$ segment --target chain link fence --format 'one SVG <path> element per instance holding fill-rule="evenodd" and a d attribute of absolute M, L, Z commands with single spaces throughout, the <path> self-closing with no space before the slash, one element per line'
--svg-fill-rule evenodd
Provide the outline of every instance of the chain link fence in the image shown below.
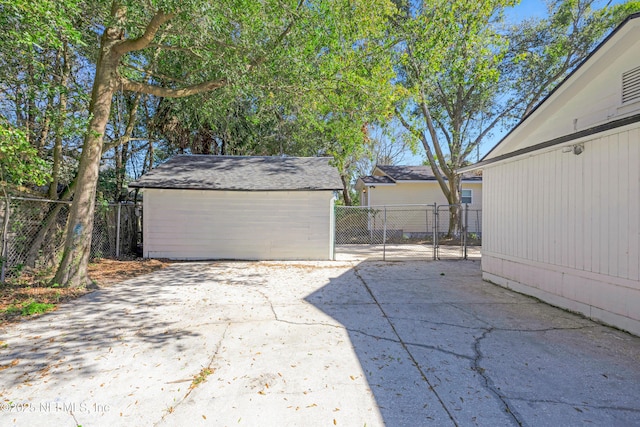
<path fill-rule="evenodd" d="M 472 208 L 467 205 L 396 205 L 363 207 L 335 206 L 335 251 L 337 259 L 463 259 L 480 257 L 482 211 L 480 209 Z"/>
<path fill-rule="evenodd" d="M 67 219 L 71 202 L 24 198 L 10 198 L 7 210 L 7 200 L 0 201 L 1 247 L 2 279 L 20 276 L 25 269 L 37 271 L 54 267 L 58 263 L 64 243 Z M 98 204 L 96 208 L 90 255 L 91 259 L 128 257 L 136 255 L 140 241 L 141 222 L 140 218 L 141 206 L 132 204 Z"/>

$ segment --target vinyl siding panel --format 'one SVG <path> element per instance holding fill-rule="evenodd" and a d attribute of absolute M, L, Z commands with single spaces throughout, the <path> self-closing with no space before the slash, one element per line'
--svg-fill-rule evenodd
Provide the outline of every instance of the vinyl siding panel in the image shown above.
<path fill-rule="evenodd" d="M 640 111 L 640 101 L 622 102 L 622 75 L 640 65 L 640 19 L 633 17 L 612 33 L 599 48 L 498 144 L 483 160 L 490 160 L 502 155 L 515 154 L 494 163 L 485 163 L 483 170 L 484 195 L 483 274 L 485 279 L 611 324 L 640 335 L 640 124 L 635 120 Z M 534 151 L 516 152 L 564 137 L 575 139 Z M 576 156 L 571 147 L 582 143 L 584 151 Z M 593 135 L 596 125 L 607 129 Z"/>
<path fill-rule="evenodd" d="M 331 239 L 332 191 L 255 192 L 146 189 L 144 193 L 144 252 L 146 257 L 181 259 L 237 259 L 270 260 L 306 259 L 321 260 L 331 259 L 332 248 Z"/>
<path fill-rule="evenodd" d="M 640 297 L 640 170 L 640 126 L 638 124 L 604 135 L 594 136 L 584 142 L 584 151 L 580 156 L 564 151 L 562 147 L 488 167 L 484 170 L 483 177 L 485 187 L 484 212 L 483 270 L 490 276 L 526 285 L 552 295 L 574 299 L 581 304 L 586 304 L 591 311 L 614 317 L 620 315 L 640 322 L 640 307 L 629 307 L 625 299 L 637 301 Z M 603 285 L 580 289 L 581 277 Z M 494 260 L 502 260 L 507 263 L 484 261 L 485 256 Z M 528 200 L 522 200 L 523 194 Z"/>

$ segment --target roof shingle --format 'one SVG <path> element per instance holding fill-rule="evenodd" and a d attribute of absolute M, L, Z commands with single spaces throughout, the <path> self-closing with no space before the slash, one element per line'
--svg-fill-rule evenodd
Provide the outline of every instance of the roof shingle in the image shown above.
<path fill-rule="evenodd" d="M 329 164 L 330 158 L 326 157 L 275 157 L 192 155 L 178 155 L 144 175 L 139 179 L 129 184 L 130 188 L 148 188 L 247 191 L 301 191 L 342 190 L 342 182 L 337 169 Z"/>
<path fill-rule="evenodd" d="M 424 165 L 414 166 L 392 165 L 377 165 L 376 167 L 388 177 L 395 182 L 400 181 L 436 181 L 436 178 L 430 166 Z M 482 181 L 482 176 L 472 172 L 473 173 L 466 173 L 462 174 L 462 179 L 466 181 Z"/>

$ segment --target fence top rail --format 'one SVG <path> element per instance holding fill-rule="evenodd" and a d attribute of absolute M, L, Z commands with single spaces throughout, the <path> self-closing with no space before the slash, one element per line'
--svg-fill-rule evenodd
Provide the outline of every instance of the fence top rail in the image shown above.
<path fill-rule="evenodd" d="M 433 208 L 435 204 L 395 204 L 393 205 L 382 205 L 360 206 L 336 206 L 336 208 L 355 209 L 377 209 L 383 208 L 406 207 L 414 207 L 429 208 Z"/>
<path fill-rule="evenodd" d="M 9 198 L 12 202 L 13 200 L 26 201 L 38 202 L 47 203 L 56 203 L 71 204 L 72 202 L 73 201 L 63 200 L 57 200 L 45 199 L 37 198 L 23 197 L 19 197 L 9 196 Z"/>
<path fill-rule="evenodd" d="M 72 200 L 60 200 L 44 199 L 32 197 L 21 197 L 9 196 L 9 200 L 28 201 L 46 203 L 53 203 L 72 204 Z M 120 205 L 123 206 L 137 206 L 141 203 L 136 203 L 129 201 L 123 201 L 125 202 L 113 203 L 108 203 L 107 206 L 111 207 L 115 207 Z"/>
<path fill-rule="evenodd" d="M 455 207 L 466 208 L 471 211 L 474 210 L 482 210 L 481 208 L 475 207 L 470 207 L 473 205 L 469 204 L 465 204 L 455 204 L 451 205 L 449 204 L 437 205 L 438 209 L 443 208 L 443 209 L 448 208 Z"/>

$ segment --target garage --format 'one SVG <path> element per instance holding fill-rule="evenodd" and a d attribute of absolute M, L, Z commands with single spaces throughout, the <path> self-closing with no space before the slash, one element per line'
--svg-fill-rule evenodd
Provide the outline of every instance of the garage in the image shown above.
<path fill-rule="evenodd" d="M 263 260 L 327 260 L 333 258 L 333 209 L 336 192 L 342 189 L 342 183 L 337 169 L 330 165 L 330 157 L 282 157 L 178 155 L 129 184 L 130 188 L 140 188 L 143 196 L 143 257 L 148 258 L 163 258 L 184 260 L 213 259 Z"/>

